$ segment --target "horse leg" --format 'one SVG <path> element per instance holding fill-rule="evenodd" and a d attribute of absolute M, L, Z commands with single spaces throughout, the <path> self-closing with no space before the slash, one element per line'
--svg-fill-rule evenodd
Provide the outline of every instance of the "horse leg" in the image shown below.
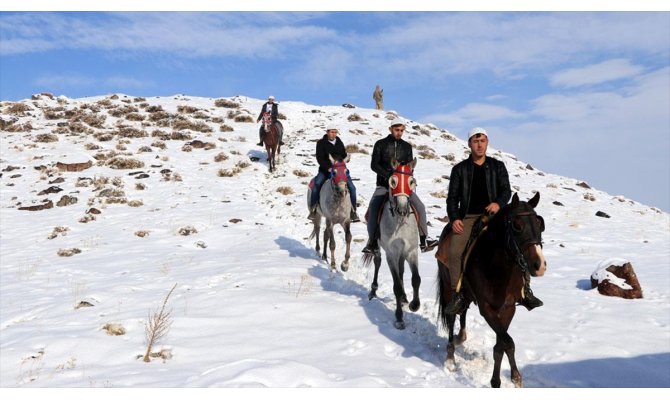
<path fill-rule="evenodd" d="M 406 297 L 402 283 L 402 265 L 395 264 L 398 260 L 393 260 L 392 257 L 387 254 L 387 260 L 391 273 L 393 281 L 393 291 L 396 298 L 396 308 L 395 313 L 396 321 L 394 325 L 397 329 L 401 330 L 405 329 L 405 324 L 403 320 L 403 313 L 402 309 L 403 299 L 406 303 Z"/>
<path fill-rule="evenodd" d="M 466 320 L 467 308 L 469 306 L 466 306 L 464 311 L 461 313 L 459 321 L 460 324 L 459 331 L 457 338 L 456 344 L 460 345 L 461 344 L 467 339 L 466 324 Z"/>
<path fill-rule="evenodd" d="M 511 336 L 506 332 L 503 337 L 504 346 L 504 350 L 509 362 L 511 371 L 511 379 L 515 386 L 518 388 L 522 387 L 522 377 L 520 373 L 516 364 L 515 357 L 515 345 L 513 340 Z"/>
<path fill-rule="evenodd" d="M 376 297 L 376 292 L 378 288 L 378 275 L 381 264 L 381 257 L 380 253 L 375 253 L 374 258 L 374 266 L 375 266 L 372 285 L 371 284 L 371 289 L 368 295 L 369 300 L 372 300 L 372 298 Z"/>
<path fill-rule="evenodd" d="M 504 348 L 505 346 L 501 334 L 496 333 L 496 343 L 493 349 L 494 366 L 493 373 L 490 383 L 493 388 L 499 388 L 501 384 L 500 374 L 501 364 L 502 359 L 504 354 Z"/>
<path fill-rule="evenodd" d="M 405 291 L 404 284 L 404 271 L 405 259 L 402 255 L 398 257 L 397 266 L 398 264 L 399 277 L 400 287 L 402 295 L 402 304 L 408 304 L 409 302 Z"/>
<path fill-rule="evenodd" d="M 328 245 L 328 241 L 332 232 L 332 228 L 328 219 L 326 219 L 326 226 L 324 230 L 323 239 L 323 247 L 322 260 L 327 262 L 328 258 L 327 253 Z"/>
<path fill-rule="evenodd" d="M 331 221 L 330 228 L 330 242 L 331 260 L 330 265 L 333 270 L 337 269 L 336 268 L 335 253 L 336 245 L 334 235 L 334 223 L 333 225 Z"/>
<path fill-rule="evenodd" d="M 320 251 L 320 237 L 319 239 L 320 232 L 321 216 L 317 214 L 317 217 L 313 219 L 314 229 L 313 233 L 314 231 L 316 238 L 316 251 L 318 255 Z"/>
<path fill-rule="evenodd" d="M 343 271 L 347 271 L 349 266 L 350 252 L 350 244 L 352 239 L 352 235 L 350 229 L 350 223 L 346 222 L 344 227 L 345 231 L 346 250 L 345 254 L 345 258 L 342 264 L 341 265 L 341 270 Z"/>
<path fill-rule="evenodd" d="M 420 308 L 419 289 L 421 282 L 421 278 L 419 274 L 418 265 L 418 260 L 411 256 L 408 261 L 412 275 L 411 282 L 413 290 L 413 300 L 410 302 L 409 307 L 410 311 L 415 312 Z"/>
<path fill-rule="evenodd" d="M 455 356 L 454 358 L 455 348 L 456 344 L 454 340 L 454 336 L 455 314 L 447 314 L 447 320 L 448 336 L 447 353 L 446 366 L 448 370 L 453 372 L 456 368 L 455 363 Z"/>

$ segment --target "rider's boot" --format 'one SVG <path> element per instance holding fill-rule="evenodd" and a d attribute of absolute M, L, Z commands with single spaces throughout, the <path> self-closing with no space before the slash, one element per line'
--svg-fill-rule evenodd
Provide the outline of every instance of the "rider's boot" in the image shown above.
<path fill-rule="evenodd" d="M 374 239 L 369 239 L 366 245 L 363 249 L 362 251 L 363 253 L 372 254 L 379 252 L 379 247 L 377 238 L 372 238 Z"/>
<path fill-rule="evenodd" d="M 520 304 L 526 307 L 529 311 L 535 308 L 543 305 L 542 301 L 536 297 L 534 295 L 530 287 L 530 280 L 528 277 L 524 286 L 524 298 L 520 302 Z"/>
<path fill-rule="evenodd" d="M 444 312 L 448 314 L 460 314 L 465 306 L 466 301 L 464 295 L 460 292 L 455 292 L 450 301 L 444 308 Z"/>
<path fill-rule="evenodd" d="M 431 239 L 427 239 L 425 235 L 420 235 L 420 246 L 421 252 L 426 252 L 432 250 L 438 244 L 438 240 Z"/>
<path fill-rule="evenodd" d="M 358 215 L 357 214 L 356 210 L 352 208 L 350 214 L 350 220 L 352 223 L 359 222 L 360 222 L 360 219 Z"/>

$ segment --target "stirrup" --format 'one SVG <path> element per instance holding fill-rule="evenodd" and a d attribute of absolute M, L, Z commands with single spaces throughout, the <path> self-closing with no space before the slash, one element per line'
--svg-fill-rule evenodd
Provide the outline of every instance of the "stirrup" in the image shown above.
<path fill-rule="evenodd" d="M 369 241 L 366 245 L 362 250 L 363 253 L 372 254 L 376 254 L 379 250 L 379 248 L 376 240 L 374 241 Z"/>
<path fill-rule="evenodd" d="M 430 239 L 426 239 L 426 243 L 419 246 L 422 252 L 426 252 L 431 250 L 433 249 L 438 245 L 439 241 L 437 240 Z"/>
<path fill-rule="evenodd" d="M 524 289 L 524 299 L 520 300 L 520 304 L 527 308 L 529 312 L 530 311 L 535 308 L 542 306 L 543 302 L 539 299 L 535 297 L 530 287 L 526 286 Z"/>

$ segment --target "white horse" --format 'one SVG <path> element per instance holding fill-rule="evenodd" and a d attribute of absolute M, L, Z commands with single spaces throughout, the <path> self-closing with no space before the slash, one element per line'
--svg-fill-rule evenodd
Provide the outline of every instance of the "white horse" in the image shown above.
<path fill-rule="evenodd" d="M 332 170 L 331 179 L 326 180 L 321 188 L 319 196 L 319 203 L 317 207 L 317 217 L 312 219 L 313 225 L 313 230 L 309 238 L 310 240 L 316 237 L 316 251 L 320 252 L 319 239 L 319 234 L 321 223 L 321 218 L 325 216 L 326 222 L 323 238 L 323 249 L 322 260 L 328 261 L 327 250 L 329 245 L 331 252 L 331 258 L 330 265 L 332 269 L 336 269 L 335 254 L 336 247 L 333 229 L 334 225 L 338 224 L 342 226 L 345 232 L 346 248 L 345 258 L 340 267 L 342 271 L 347 271 L 349 266 L 350 252 L 350 247 L 352 236 L 350 229 L 350 216 L 352 208 L 349 191 L 347 184 L 348 180 L 346 163 L 351 159 L 349 155 L 344 161 L 337 161 L 330 157 L 332 165 Z M 311 189 L 308 187 L 307 197 L 308 209 L 310 205 Z"/>
<path fill-rule="evenodd" d="M 410 164 L 400 165 L 394 160 L 392 164 L 395 171 L 389 179 L 389 201 L 383 205 L 379 227 L 380 236 L 379 242 L 386 255 L 386 259 L 390 269 L 393 280 L 393 291 L 396 298 L 395 325 L 396 329 L 404 329 L 402 305 L 408 303 L 407 296 L 405 292 L 403 278 L 405 261 L 408 262 L 412 275 L 411 281 L 413 290 L 413 298 L 409 305 L 409 310 L 415 312 L 420 308 L 419 289 L 421 279 L 418 269 L 418 224 L 410 206 L 409 197 L 416 186 L 416 182 L 412 174 L 417 161 L 415 157 Z M 366 253 L 363 257 L 364 265 L 368 265 L 373 257 L 375 266 L 374 276 L 369 295 L 370 300 L 375 297 L 378 286 L 378 274 L 381 263 L 381 253 L 377 252 L 373 255 Z M 378 217 L 370 214 L 369 219 Z"/>

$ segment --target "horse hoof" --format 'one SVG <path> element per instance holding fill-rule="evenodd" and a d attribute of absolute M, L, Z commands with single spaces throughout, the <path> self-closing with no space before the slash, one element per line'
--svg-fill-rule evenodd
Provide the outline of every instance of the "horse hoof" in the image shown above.
<path fill-rule="evenodd" d="M 399 330 L 404 330 L 405 328 L 405 323 L 402 321 L 396 321 L 394 324 L 395 328 Z"/>
<path fill-rule="evenodd" d="M 370 291 L 368 295 L 368 299 L 371 300 L 376 297 L 376 292 L 374 291 Z"/>
<path fill-rule="evenodd" d="M 448 371 L 453 372 L 457 369 L 456 368 L 455 361 L 452 359 L 447 359 L 445 365 Z"/>
<path fill-rule="evenodd" d="M 349 267 L 348 263 L 342 263 L 340 267 L 343 272 L 346 272 L 347 271 Z"/>
<path fill-rule="evenodd" d="M 418 300 L 413 300 L 409 305 L 409 310 L 413 312 L 416 312 L 420 307 L 420 301 Z"/>

